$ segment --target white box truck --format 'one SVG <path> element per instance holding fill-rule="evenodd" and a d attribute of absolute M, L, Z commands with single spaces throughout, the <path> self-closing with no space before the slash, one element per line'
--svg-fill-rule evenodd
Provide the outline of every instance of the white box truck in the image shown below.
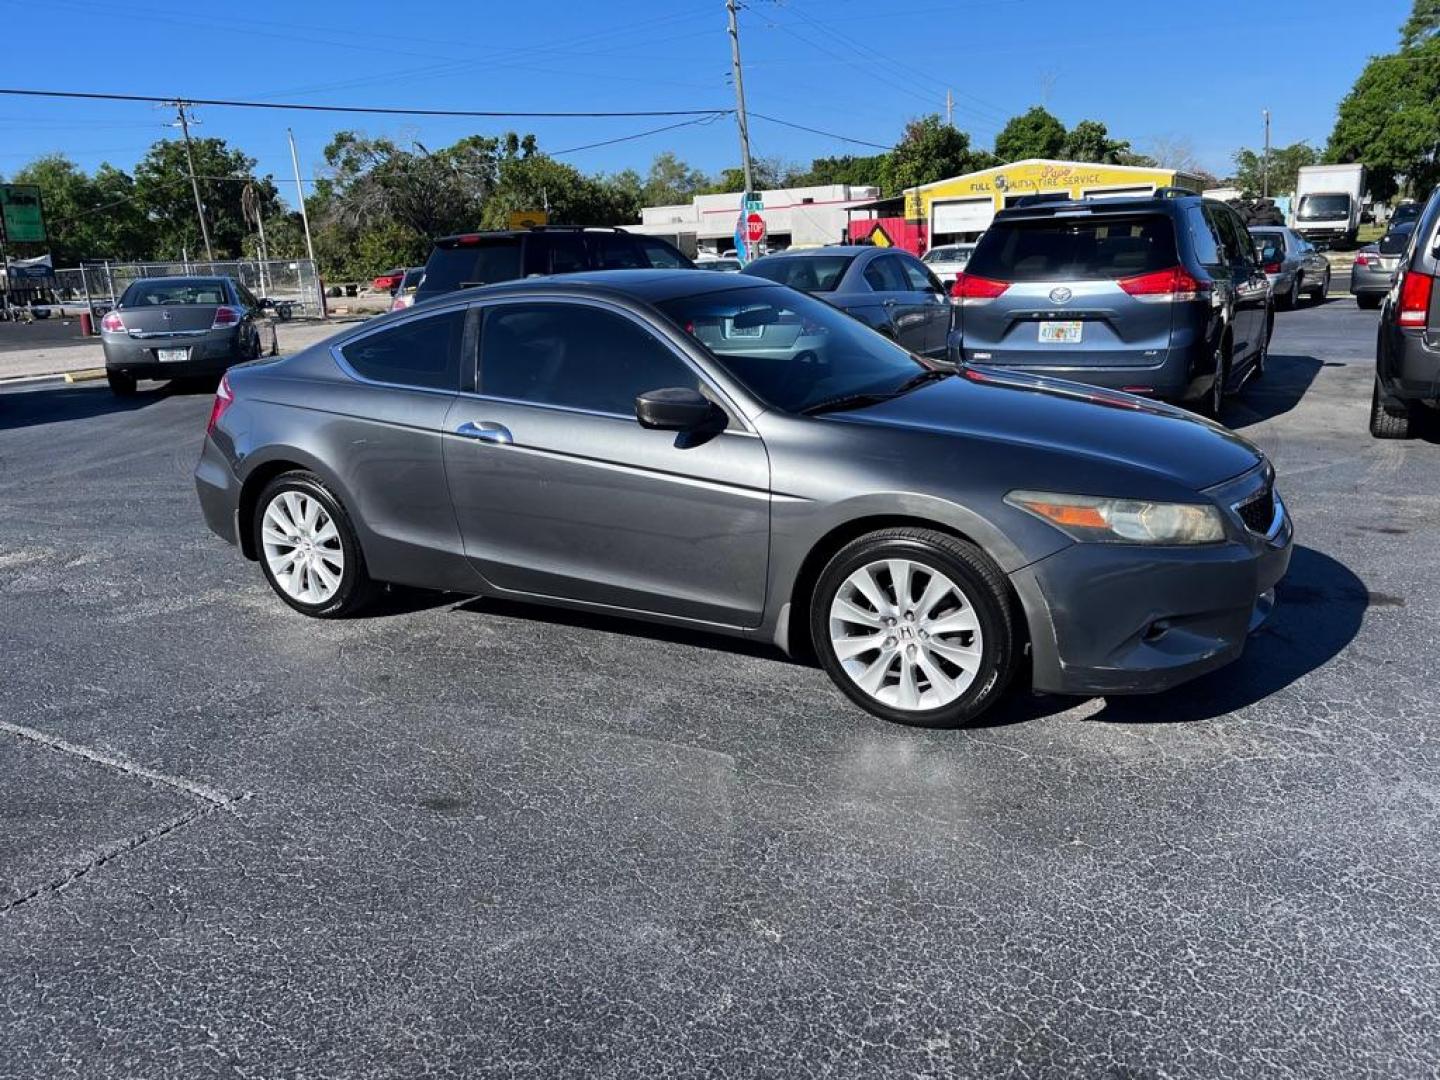
<path fill-rule="evenodd" d="M 1360 224 L 1366 180 L 1365 165 L 1356 163 L 1312 166 L 1302 167 L 1299 171 L 1290 224 L 1297 233 L 1321 247 L 1339 242 L 1354 244 Z"/>

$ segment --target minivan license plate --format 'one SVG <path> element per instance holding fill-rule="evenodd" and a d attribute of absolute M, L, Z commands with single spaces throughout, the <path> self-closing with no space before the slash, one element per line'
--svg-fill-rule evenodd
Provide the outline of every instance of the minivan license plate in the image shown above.
<path fill-rule="evenodd" d="M 157 349 L 157 360 L 162 363 L 177 362 L 184 362 L 188 360 L 190 350 L 187 348 L 174 348 L 170 349 Z"/>
<path fill-rule="evenodd" d="M 1083 322 L 1078 320 L 1066 321 L 1040 322 L 1039 327 L 1039 335 L 1038 339 L 1040 343 L 1080 343 L 1082 339 Z"/>

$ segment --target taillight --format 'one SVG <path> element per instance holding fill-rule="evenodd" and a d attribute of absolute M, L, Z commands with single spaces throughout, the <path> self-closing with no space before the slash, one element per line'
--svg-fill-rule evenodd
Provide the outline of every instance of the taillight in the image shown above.
<path fill-rule="evenodd" d="M 390 310 L 397 311 L 407 309 L 412 306 L 414 297 L 410 295 L 401 294 L 396 296 L 393 301 Z"/>
<path fill-rule="evenodd" d="M 207 437 L 212 433 L 218 422 L 228 408 L 233 404 L 234 396 L 229 383 L 228 373 L 221 378 L 217 387 L 214 399 L 207 423 L 206 430 Z"/>
<path fill-rule="evenodd" d="M 1278 262 L 1273 263 L 1264 264 L 1263 271 L 1268 274 L 1279 274 L 1283 265 Z"/>
<path fill-rule="evenodd" d="M 238 324 L 242 315 L 241 311 L 236 308 L 225 305 L 217 307 L 211 329 L 215 329 Z"/>
<path fill-rule="evenodd" d="M 104 331 L 111 332 L 125 332 L 125 327 L 122 318 L 119 313 L 115 311 L 110 311 L 102 319 L 101 326 Z"/>
<path fill-rule="evenodd" d="M 1354 265 L 1364 267 L 1370 265 L 1370 257 L 1364 253 L 1359 253 L 1355 256 Z"/>
<path fill-rule="evenodd" d="M 483 238 L 483 234 L 473 233 L 471 234 L 463 234 L 455 237 L 453 243 L 458 246 L 473 246 L 479 244 Z"/>
<path fill-rule="evenodd" d="M 1407 269 L 1403 277 L 1400 292 L 1398 322 L 1402 327 L 1422 327 L 1426 326 L 1430 298 L 1435 282 L 1434 276 Z"/>
<path fill-rule="evenodd" d="M 963 302 L 986 301 L 1001 297 L 1008 289 L 1011 283 L 999 281 L 961 272 L 957 274 L 955 280 L 950 288 L 951 298 Z"/>
<path fill-rule="evenodd" d="M 1142 300 L 1153 302 L 1162 302 L 1194 300 L 1203 292 L 1208 291 L 1208 285 L 1202 284 L 1183 267 L 1177 266 L 1167 269 L 1120 279 L 1116 283 L 1127 294 Z"/>

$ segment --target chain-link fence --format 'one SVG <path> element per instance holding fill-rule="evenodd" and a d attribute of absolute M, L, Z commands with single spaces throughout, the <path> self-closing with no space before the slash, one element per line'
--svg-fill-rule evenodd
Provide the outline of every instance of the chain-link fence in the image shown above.
<path fill-rule="evenodd" d="M 315 264 L 307 259 L 291 260 L 182 261 L 135 263 L 105 262 L 87 263 L 77 268 L 61 269 L 54 272 L 56 300 L 63 302 L 89 304 L 97 310 L 112 307 L 131 282 L 144 278 L 183 276 L 227 276 L 235 279 L 260 298 L 270 300 L 281 317 L 320 317 L 323 313 L 322 288 Z"/>

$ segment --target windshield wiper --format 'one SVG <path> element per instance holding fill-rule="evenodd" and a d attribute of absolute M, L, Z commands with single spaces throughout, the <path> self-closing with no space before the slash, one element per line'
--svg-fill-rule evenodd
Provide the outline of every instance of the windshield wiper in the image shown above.
<path fill-rule="evenodd" d="M 823 400 L 800 409 L 802 415 L 812 415 L 817 413 L 864 407 L 896 398 L 931 381 L 948 377 L 954 373 L 935 369 L 926 369 L 908 379 L 893 390 L 885 392 L 867 392 L 847 394 Z"/>

